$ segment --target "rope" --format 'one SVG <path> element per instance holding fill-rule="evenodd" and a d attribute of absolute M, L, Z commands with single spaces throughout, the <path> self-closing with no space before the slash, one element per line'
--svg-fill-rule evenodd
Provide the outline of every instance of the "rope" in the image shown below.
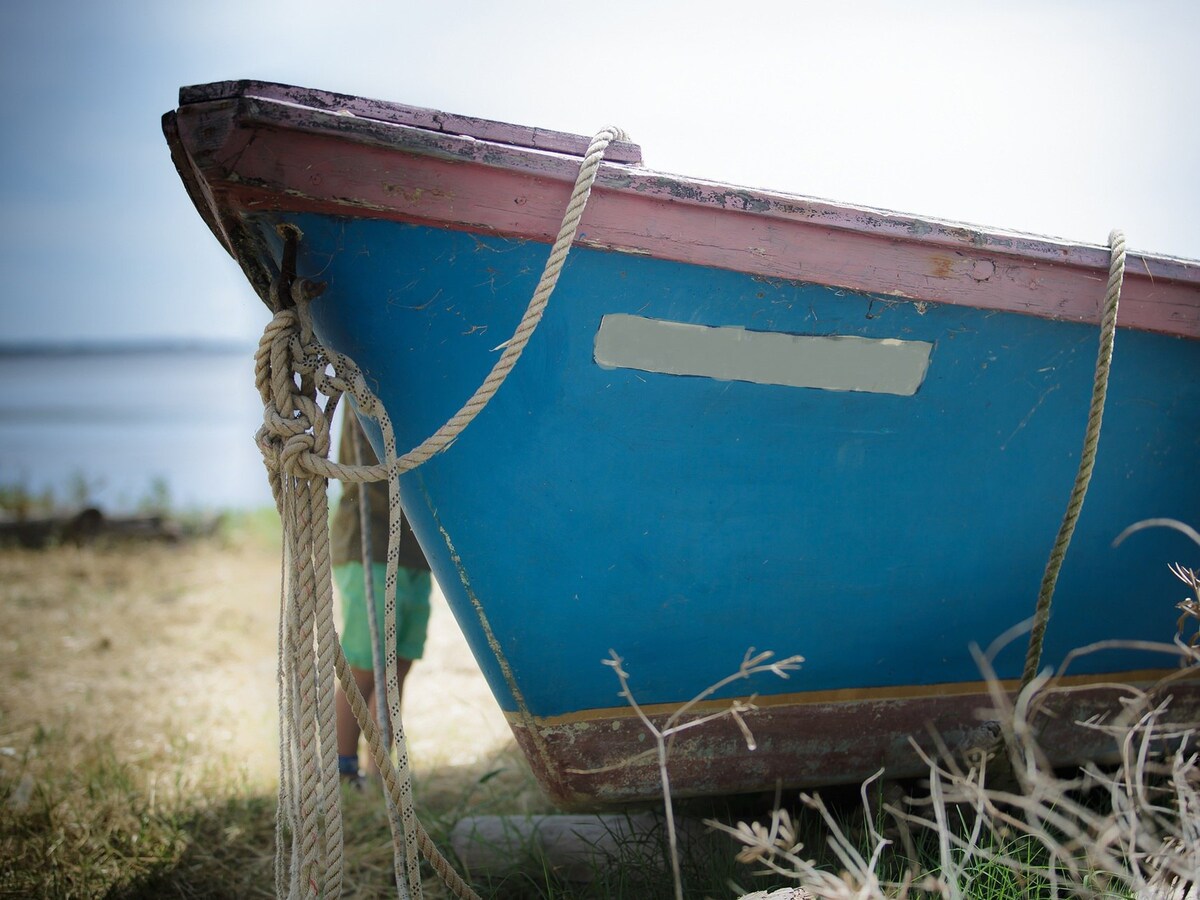
<path fill-rule="evenodd" d="M 303 467 L 305 458 L 321 458 L 329 454 L 329 421 L 343 392 L 339 378 L 327 371 L 336 354 L 327 354 L 313 338 L 301 287 L 293 290 L 294 307 L 280 310 L 266 329 L 257 355 L 256 380 L 264 400 L 264 425 L 257 438 L 269 467 L 285 535 L 284 599 L 281 629 L 283 654 L 280 670 L 282 763 L 280 812 L 276 830 L 280 838 L 291 831 L 292 850 L 290 867 L 276 849 L 277 890 L 286 882 L 288 897 L 337 897 L 342 887 L 342 830 L 332 693 L 340 647 L 332 622 L 332 596 L 325 479 Z M 408 898 L 410 888 L 420 897 L 419 840 L 413 808 L 412 785 L 397 705 L 389 705 L 399 748 L 398 774 L 393 777 L 403 836 L 395 835 L 398 846 L 397 882 L 401 897 Z M 394 572 L 399 546 L 389 546 L 389 596 L 394 598 Z M 375 411 L 390 438 L 391 426 L 381 408 Z M 318 391 L 329 398 L 323 409 L 316 401 Z M 366 713 L 358 717 L 365 732 L 371 719 Z M 347 696 L 360 696 L 352 679 Z M 347 361 L 339 360 L 347 371 L 358 371 Z M 393 662 L 390 689 L 397 689 Z M 382 766 L 392 764 L 385 751 Z"/>
<path fill-rule="evenodd" d="M 1125 267 L 1126 244 L 1124 234 L 1114 229 L 1108 238 L 1111 250 L 1108 284 L 1103 306 L 1099 346 L 1090 406 L 1079 466 L 1067 507 L 1044 573 L 1034 616 L 1021 684 L 1023 690 L 1037 674 L 1057 580 L 1085 499 L 1094 467 L 1100 435 L 1112 359 L 1119 302 Z"/>
<path fill-rule="evenodd" d="M 373 539 L 370 510 L 365 487 L 359 485 L 358 508 L 361 558 L 364 574 L 364 603 L 367 615 L 372 653 L 372 663 L 375 686 L 376 708 L 375 713 L 385 745 L 390 744 L 390 727 L 385 697 L 384 649 L 376 617 L 377 602 L 374 579 L 372 575 L 373 559 Z M 360 427 L 351 427 L 351 436 L 354 465 L 363 466 L 363 435 Z"/>
<path fill-rule="evenodd" d="M 371 717 L 343 655 L 339 649 L 337 665 L 338 675 L 356 718 L 360 723 L 370 751 L 380 773 L 383 786 L 392 803 L 398 806 L 401 799 L 401 788 L 395 767 L 391 764 L 391 760 L 380 730 Z M 422 825 L 417 822 L 416 839 L 421 852 L 450 891 L 462 900 L 481 900 L 437 848 Z"/>
<path fill-rule="evenodd" d="M 370 506 L 367 497 L 366 485 L 357 485 L 361 557 L 363 570 L 364 602 L 371 645 L 376 719 L 384 748 L 391 746 L 390 716 L 386 697 L 385 650 L 376 617 L 377 603 L 373 570 L 373 557 Z M 398 896 L 404 898 L 409 895 L 403 874 L 406 866 L 400 812 L 391 795 L 385 792 L 385 802 L 393 845 L 394 866 Z M 354 465 L 363 466 L 363 447 L 364 439 L 361 428 L 347 424 L 350 428 Z"/>
<path fill-rule="evenodd" d="M 283 570 L 281 593 L 279 688 L 281 731 L 281 770 L 275 874 L 277 892 L 291 897 L 338 898 L 342 890 L 343 840 L 332 695 L 337 637 L 333 624 L 325 480 L 283 465 L 269 471 L 269 480 L 284 527 Z M 265 423 L 259 434 L 260 443 L 303 435 L 307 446 L 319 453 L 329 453 L 329 432 L 325 414 L 337 406 L 334 397 L 323 411 L 316 402 L 312 367 L 292 357 L 290 334 L 275 321 L 270 340 L 262 342 L 256 357 L 256 381 L 264 399 Z M 290 861 L 285 859 L 281 843 L 289 831 L 293 839 Z M 279 286 L 272 286 L 277 306 Z M 293 373 L 301 374 L 298 385 Z"/>
<path fill-rule="evenodd" d="M 333 707 L 333 677 L 336 673 L 371 749 L 389 799 L 389 810 L 400 810 L 400 829 L 392 821 L 397 860 L 397 887 L 401 897 L 422 897 L 418 849 L 458 898 L 478 898 L 439 853 L 416 817 L 400 704 L 395 655 L 395 599 L 402 515 L 397 478 L 446 449 L 491 400 L 515 365 L 541 319 L 567 257 L 607 146 L 625 134 L 612 127 L 599 131 L 587 150 L 559 231 L 533 297 L 502 354 L 479 388 L 447 423 L 416 448 L 399 457 L 390 419 L 352 359 L 322 346 L 314 337 L 309 307 L 316 294 L 311 283 L 282 275 L 270 286 L 275 315 L 265 328 L 256 355 L 256 384 L 264 403 L 264 423 L 257 436 L 284 529 L 278 676 L 281 726 L 280 788 L 275 865 L 276 893 L 291 898 L 338 898 L 343 884 L 343 840 Z M 389 537 L 385 594 L 386 705 L 398 748 L 394 765 L 385 738 L 373 722 L 342 653 L 333 623 L 326 478 L 356 483 L 389 480 Z M 373 466 L 330 463 L 330 423 L 340 397 L 349 393 L 359 412 L 380 424 L 385 450 L 383 463 Z M 290 272 L 298 233 L 293 228 L 285 241 L 283 272 Z M 281 847 L 290 831 L 292 851 L 288 861 Z M 323 408 L 317 394 L 328 398 Z"/>
<path fill-rule="evenodd" d="M 330 542 L 328 524 L 328 500 L 325 481 L 310 481 L 309 488 L 313 523 L 315 595 L 315 621 L 317 645 L 316 702 L 319 733 L 319 761 L 322 771 L 320 782 L 323 794 L 320 806 L 325 823 L 324 869 L 329 872 L 322 898 L 336 898 L 341 896 L 343 871 L 343 821 L 340 812 L 340 775 L 337 756 L 335 691 L 336 672 L 334 650 L 340 648 L 340 641 L 334 624 Z"/>
<path fill-rule="evenodd" d="M 318 476 L 351 482 L 378 481 L 410 471 L 448 447 L 487 405 L 516 363 L 540 321 L 566 260 L 606 148 L 612 141 L 626 139 L 624 131 L 610 126 L 598 132 L 587 150 L 559 231 L 536 289 L 512 337 L 502 345 L 504 352 L 474 394 L 441 428 L 415 448 L 392 462 L 364 467 L 342 465 L 310 452 L 302 441 L 290 447 L 289 458 L 293 465 Z M 346 373 L 335 364 L 345 390 L 359 400 L 370 396 L 370 391 L 356 366 Z M 359 407 L 359 412 L 374 419 L 376 410 L 383 407 L 371 396 L 370 408 Z M 286 422 L 268 422 L 267 426 L 285 429 L 294 427 Z M 336 356 L 348 363 L 347 357 L 330 353 L 330 362 Z M 264 456 L 278 452 L 272 448 L 263 450 Z M 272 458 L 266 458 L 268 467 L 278 462 Z"/>

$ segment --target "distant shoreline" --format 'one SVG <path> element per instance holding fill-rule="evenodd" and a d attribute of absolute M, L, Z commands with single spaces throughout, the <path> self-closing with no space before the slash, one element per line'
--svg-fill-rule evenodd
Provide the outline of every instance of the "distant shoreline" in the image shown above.
<path fill-rule="evenodd" d="M 251 341 L 187 339 L 147 339 L 145 340 L 107 341 L 22 342 L 0 343 L 0 357 L 57 356 L 91 356 L 138 355 L 172 353 L 227 355 L 239 353 L 253 354 L 257 345 Z"/>

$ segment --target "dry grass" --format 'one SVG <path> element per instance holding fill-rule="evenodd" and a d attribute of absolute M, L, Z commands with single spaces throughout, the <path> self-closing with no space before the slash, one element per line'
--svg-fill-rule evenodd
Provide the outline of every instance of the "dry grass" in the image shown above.
<path fill-rule="evenodd" d="M 271 656 L 259 653 L 251 636 L 273 633 L 271 606 L 233 601 L 271 593 L 271 573 L 253 561 L 266 550 L 261 543 L 224 546 L 211 542 L 183 548 L 143 543 L 109 547 L 61 547 L 45 552 L 6 549 L 0 553 L 0 794 L 8 795 L 0 820 L 0 889 L 12 896 L 154 895 L 142 890 L 164 877 L 203 885 L 198 870 L 213 869 L 229 894 L 252 895 L 255 867 L 269 850 L 270 832 L 259 826 L 274 768 L 272 756 L 261 751 L 274 742 Z M 202 887 L 191 896 L 221 896 Z"/>
<path fill-rule="evenodd" d="M 276 629 L 279 581 L 276 526 L 246 519 L 223 537 L 181 545 L 131 543 L 34 551 L 0 548 L 0 897 L 269 896 L 273 888 L 274 807 L 277 788 Z M 435 834 L 446 831 L 463 812 L 548 811 L 441 597 L 436 595 L 426 660 L 415 667 L 406 691 L 406 718 L 423 814 Z M 346 797 L 347 879 L 355 897 L 389 896 L 392 859 L 384 807 L 376 792 Z"/>
<path fill-rule="evenodd" d="M 272 597 L 275 581 L 265 547 L 207 542 L 181 548 L 165 544 L 142 543 L 104 547 L 60 547 L 48 552 L 5 550 L 0 558 L 0 628 L 3 734 L 7 745 L 41 725 L 109 741 L 120 758 L 148 771 L 167 766 L 187 784 L 201 777 L 205 767 L 228 759 L 252 781 L 272 778 L 274 759 L 258 759 L 274 740 L 273 638 L 276 614 Z"/>

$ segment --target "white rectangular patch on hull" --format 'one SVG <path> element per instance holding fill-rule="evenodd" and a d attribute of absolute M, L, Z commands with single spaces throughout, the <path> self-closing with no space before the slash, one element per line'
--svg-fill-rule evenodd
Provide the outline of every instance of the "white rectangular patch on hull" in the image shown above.
<path fill-rule="evenodd" d="M 624 368 L 657 373 L 836 391 L 853 391 L 912 396 L 926 377 L 932 342 L 752 331 L 736 326 L 713 327 L 621 314 L 604 315 L 594 343 L 594 361 L 604 369 Z"/>

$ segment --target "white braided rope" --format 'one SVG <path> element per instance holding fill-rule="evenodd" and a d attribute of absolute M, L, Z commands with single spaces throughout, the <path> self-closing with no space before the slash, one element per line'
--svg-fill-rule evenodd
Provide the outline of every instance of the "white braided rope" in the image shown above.
<path fill-rule="evenodd" d="M 320 346 L 313 338 L 307 284 L 298 280 L 292 287 L 293 308 L 286 308 L 277 283 L 272 288 L 276 314 L 265 330 L 256 355 L 256 383 L 264 402 L 264 424 L 257 436 L 285 531 L 278 669 L 281 726 L 280 785 L 275 872 L 277 894 L 291 897 L 337 897 L 342 888 L 342 824 L 331 685 L 334 668 L 367 737 L 393 808 L 400 810 L 400 829 L 392 822 L 397 852 L 397 885 L 400 896 L 422 898 L 418 847 L 457 896 L 478 899 L 435 848 L 415 816 L 410 768 L 401 718 L 395 651 L 395 598 L 402 514 L 397 478 L 446 449 L 481 412 L 511 372 L 540 321 L 563 268 L 608 144 L 626 138 L 621 130 L 609 126 L 598 133 L 587 149 L 561 226 L 532 299 L 501 356 L 475 393 L 436 433 L 403 456 L 398 456 L 390 418 L 351 359 Z M 328 477 L 353 482 L 389 480 L 389 539 L 385 593 L 386 701 L 398 750 L 395 767 L 348 670 L 333 626 L 325 482 Z M 351 394 L 360 413 L 379 423 L 385 449 L 383 464 L 363 467 L 329 462 L 331 416 L 343 392 Z M 286 832 L 292 834 L 290 864 L 282 848 Z M 317 401 L 317 392 L 329 397 L 324 410 Z M 398 863 L 403 849 L 404 877 Z"/>
<path fill-rule="evenodd" d="M 380 626 L 377 619 L 378 599 L 376 595 L 373 568 L 374 559 L 370 507 L 364 485 L 358 487 L 358 513 L 365 607 L 371 648 L 375 706 L 374 710 L 383 746 L 389 748 L 392 744 L 391 720 L 386 697 L 385 655 Z M 384 795 L 393 846 L 393 865 L 398 897 L 402 899 L 408 896 L 405 855 L 400 812 L 390 793 L 385 788 Z M 353 461 L 356 466 L 363 466 L 363 446 L 365 439 L 361 428 L 351 428 Z"/>
<path fill-rule="evenodd" d="M 389 482 L 389 540 L 387 549 L 384 600 L 385 621 L 384 628 L 386 703 L 396 751 L 395 767 L 400 801 L 389 808 L 389 815 L 399 812 L 400 828 L 396 829 L 393 821 L 393 839 L 397 847 L 397 887 L 401 900 L 422 897 L 418 848 L 418 829 L 406 737 L 400 711 L 400 690 L 396 667 L 396 618 L 395 601 L 398 576 L 402 511 L 397 480 L 393 477 Z M 385 445 L 385 460 L 394 460 L 396 443 L 390 418 L 383 406 L 368 388 L 361 371 L 351 359 L 337 352 L 319 348 L 317 352 L 321 369 L 318 380 L 320 390 L 332 398 L 348 393 L 353 397 L 359 412 L 372 418 L 379 424 Z M 309 302 L 303 284 L 297 284 L 294 293 L 297 317 L 303 332 L 309 320 Z M 333 368 L 332 376 L 324 371 L 326 363 Z M 377 467 L 386 478 L 387 467 Z M 290 458 L 298 460 L 302 458 L 298 453 Z M 400 857 L 403 861 L 401 878 Z"/>

